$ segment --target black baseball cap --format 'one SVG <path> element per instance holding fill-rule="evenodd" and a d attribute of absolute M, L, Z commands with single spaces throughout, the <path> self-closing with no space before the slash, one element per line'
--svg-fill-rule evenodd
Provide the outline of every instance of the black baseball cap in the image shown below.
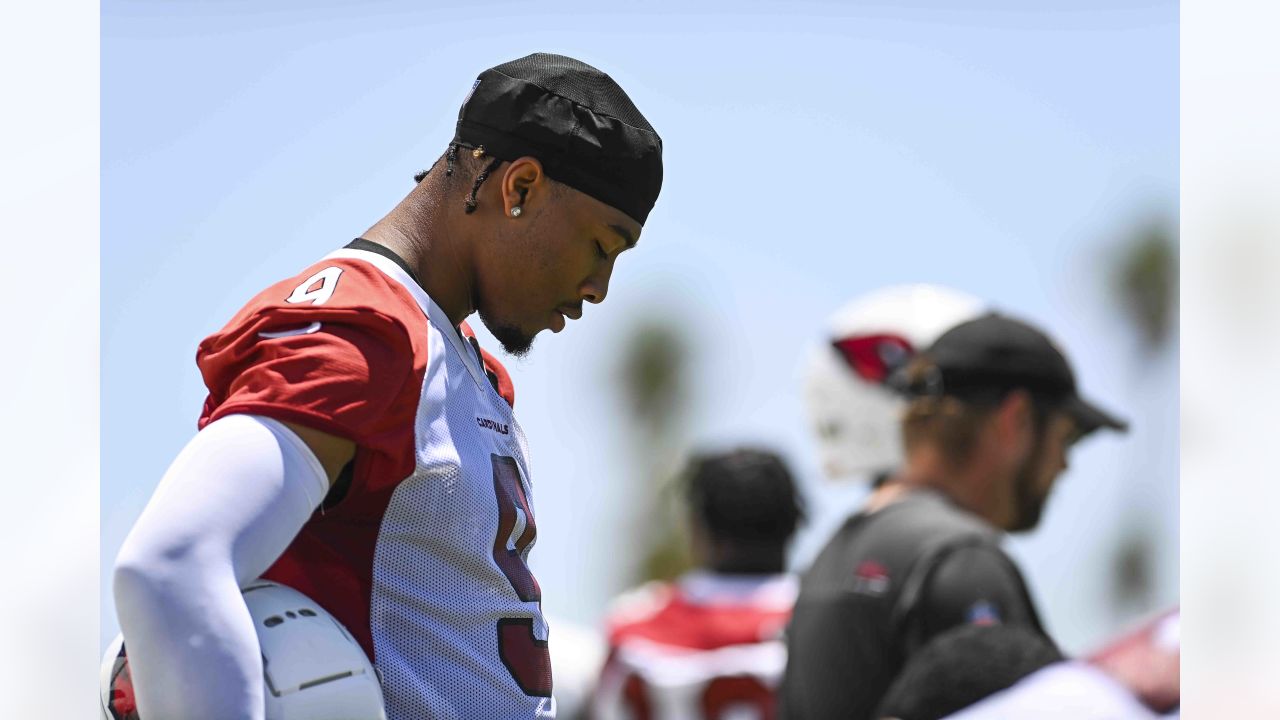
<path fill-rule="evenodd" d="M 1082 436 L 1103 427 L 1127 432 L 1128 424 L 1111 413 L 1079 396 L 1073 372 L 1064 354 L 1050 338 L 1032 325 L 998 313 L 990 313 L 973 320 L 962 323 L 944 333 L 922 354 L 932 365 L 923 378 L 905 388 L 909 395 L 943 394 L 963 398 L 977 394 L 1022 388 L 1058 404 L 1074 418 Z"/>
<path fill-rule="evenodd" d="M 549 177 L 614 207 L 643 225 L 659 194 L 663 176 L 661 139 L 620 86 L 605 73 L 572 57 L 545 53 L 535 53 L 482 71 L 460 109 L 453 143 L 470 149 L 482 147 L 486 154 L 509 162 L 523 156 L 537 157 Z"/>

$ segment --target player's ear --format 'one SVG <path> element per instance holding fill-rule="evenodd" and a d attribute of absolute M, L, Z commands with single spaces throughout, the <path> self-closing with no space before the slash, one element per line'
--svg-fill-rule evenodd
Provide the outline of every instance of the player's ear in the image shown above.
<path fill-rule="evenodd" d="M 1001 438 L 1007 443 L 1016 442 L 1017 438 L 1024 435 L 1028 437 L 1034 433 L 1032 398 L 1026 390 L 1017 389 L 1009 392 L 1001 402 L 996 411 L 995 421 L 1000 433 Z"/>
<path fill-rule="evenodd" d="M 509 163 L 503 175 L 501 189 L 504 206 L 504 214 L 508 217 L 518 217 L 528 210 L 528 205 L 540 201 L 545 195 L 548 179 L 539 160 L 529 156 L 523 156 Z"/>

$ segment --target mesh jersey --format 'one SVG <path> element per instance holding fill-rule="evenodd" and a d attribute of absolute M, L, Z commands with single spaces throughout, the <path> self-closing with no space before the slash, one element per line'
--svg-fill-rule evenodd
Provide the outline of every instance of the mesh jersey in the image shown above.
<path fill-rule="evenodd" d="M 296 277 L 271 286 L 247 304 L 227 326 L 201 343 L 197 359 L 209 392 L 199 426 L 231 413 L 254 413 L 301 424 L 353 440 L 357 446 L 345 495 L 316 512 L 265 576 L 307 594 L 346 625 L 372 658 L 381 678 L 389 719 L 554 717 L 546 624 L 540 609 L 540 589 L 525 563 L 536 536 L 525 438 L 512 413 L 511 383 L 501 365 L 457 332 L 443 312 L 399 265 L 383 255 L 350 247 L 331 254 Z"/>
<path fill-rule="evenodd" d="M 610 649 L 592 705 L 595 720 L 649 719 L 726 720 L 770 719 L 776 717 L 774 693 L 785 667 L 786 653 L 781 637 L 797 593 L 794 576 L 735 576 L 693 572 L 673 584 L 651 583 L 619 598 L 607 619 Z"/>

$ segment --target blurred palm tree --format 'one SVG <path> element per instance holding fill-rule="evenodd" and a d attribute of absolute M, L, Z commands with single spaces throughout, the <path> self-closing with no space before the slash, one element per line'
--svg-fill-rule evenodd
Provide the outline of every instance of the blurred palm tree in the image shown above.
<path fill-rule="evenodd" d="M 692 562 L 676 478 L 682 454 L 688 408 L 688 380 L 689 348 L 686 339 L 670 324 L 646 323 L 637 327 L 625 345 L 620 368 L 621 386 L 635 431 L 628 434 L 633 440 L 633 478 L 638 484 L 632 519 L 635 547 L 641 548 L 636 580 L 670 579 L 691 568 Z"/>
<path fill-rule="evenodd" d="M 1150 353 L 1161 350 L 1170 337 L 1172 328 L 1176 322 L 1179 272 L 1176 237 L 1162 224 L 1152 223 L 1134 235 L 1118 255 L 1113 281 L 1116 299 L 1142 341 L 1142 347 Z"/>
<path fill-rule="evenodd" d="M 1129 237 L 1116 255 L 1111 276 L 1113 300 L 1126 318 L 1138 341 L 1139 363 L 1145 366 L 1154 355 L 1171 349 L 1167 346 L 1176 328 L 1179 271 L 1176 233 L 1165 223 L 1152 221 Z M 1155 590 L 1157 541 L 1155 537 L 1156 527 L 1163 519 L 1151 516 L 1152 510 L 1144 497 L 1132 497 L 1127 504 L 1130 518 L 1112 557 L 1111 603 L 1117 618 L 1123 620 L 1150 612 Z M 1127 485 L 1135 493 L 1157 486 L 1166 479 L 1142 477 Z M 1166 388 L 1148 388 L 1146 392 L 1135 392 L 1146 405 Z M 1135 452 L 1165 452 L 1160 437 Z M 1155 417 L 1159 408 L 1137 408 L 1147 418 Z M 1144 469 L 1154 464 L 1140 459 L 1133 467 Z M 1139 372 L 1138 379 L 1147 374 Z"/>

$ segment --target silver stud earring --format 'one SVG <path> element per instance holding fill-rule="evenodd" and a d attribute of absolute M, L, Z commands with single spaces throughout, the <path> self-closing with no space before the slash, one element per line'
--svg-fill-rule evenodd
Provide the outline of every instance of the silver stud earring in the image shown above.
<path fill-rule="evenodd" d="M 522 213 L 522 207 L 518 205 L 511 208 L 510 213 L 512 217 L 519 217 Z"/>

